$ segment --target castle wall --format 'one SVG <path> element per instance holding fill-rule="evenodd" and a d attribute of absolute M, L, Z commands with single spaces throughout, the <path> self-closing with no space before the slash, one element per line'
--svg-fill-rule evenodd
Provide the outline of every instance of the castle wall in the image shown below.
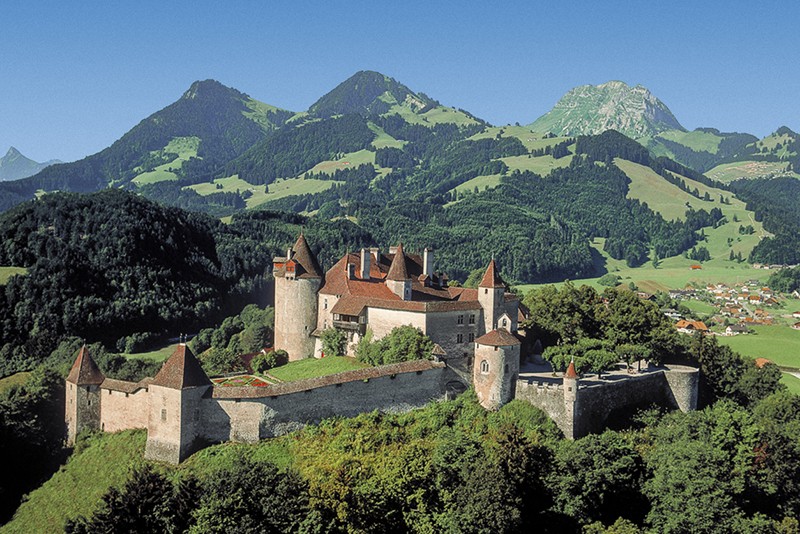
<path fill-rule="evenodd" d="M 439 344 L 446 353 L 448 358 L 453 357 L 471 357 L 474 353 L 474 339 L 478 337 L 478 332 L 482 325 L 481 309 L 468 310 L 441 312 L 430 312 L 425 315 L 426 324 L 423 330 L 435 343 Z M 474 315 L 474 324 L 469 323 L 470 315 Z M 462 315 L 462 325 L 458 321 L 458 317 Z M 462 341 L 457 341 L 460 333 Z M 472 339 L 469 338 L 472 333 Z"/>
<path fill-rule="evenodd" d="M 202 401 L 201 418 L 202 437 L 211 442 L 234 441 L 253 442 L 260 439 L 278 436 L 334 416 L 349 417 L 375 410 L 386 412 L 402 412 L 423 406 L 431 401 L 444 398 L 446 385 L 454 378 L 453 373 L 443 366 L 421 371 L 395 374 L 307 389 L 293 393 L 257 398 L 207 398 Z"/>
<path fill-rule="evenodd" d="M 488 409 L 497 410 L 503 405 L 515 398 L 517 377 L 519 373 L 519 345 L 498 347 L 486 345 L 478 345 L 475 351 L 473 382 L 477 396 L 481 405 Z"/>
<path fill-rule="evenodd" d="M 318 313 L 317 317 L 316 328 L 323 330 L 332 326 L 333 324 L 333 315 L 332 310 L 340 298 L 333 295 L 323 294 L 318 294 Z"/>
<path fill-rule="evenodd" d="M 128 393 L 101 388 L 100 393 L 101 408 L 100 413 L 100 428 L 107 432 L 115 432 L 128 429 L 147 428 L 149 420 L 150 408 L 150 395 L 146 388 L 140 389 L 134 393 Z"/>
<path fill-rule="evenodd" d="M 369 307 L 367 311 L 367 326 L 372 330 L 375 340 L 379 339 L 389 334 L 393 328 L 403 325 L 410 325 L 420 329 L 424 333 L 426 333 L 426 313 L 403 311 Z"/>
<path fill-rule="evenodd" d="M 77 435 L 84 430 L 90 429 L 95 430 L 100 428 L 100 414 L 101 406 L 98 385 L 79 386 L 67 380 L 66 385 L 66 413 L 65 420 L 67 427 L 67 444 L 73 444 Z"/>
<path fill-rule="evenodd" d="M 310 335 L 317 326 L 317 293 L 321 284 L 321 278 L 303 278 L 293 279 L 277 276 L 275 280 L 275 337 L 274 344 L 275 348 L 287 351 L 290 361 L 312 357 L 314 353 L 314 340 Z"/>

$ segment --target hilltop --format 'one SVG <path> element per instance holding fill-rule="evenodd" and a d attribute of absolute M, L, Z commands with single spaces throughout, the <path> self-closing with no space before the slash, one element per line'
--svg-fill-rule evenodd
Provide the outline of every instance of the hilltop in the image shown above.
<path fill-rule="evenodd" d="M 558 136 L 596 135 L 612 128 L 632 138 L 656 135 L 667 130 L 685 131 L 668 107 L 645 87 L 638 85 L 631 87 L 620 81 L 611 81 L 600 85 L 583 85 L 570 90 L 556 103 L 553 109 L 530 124 L 529 128 L 535 132 L 552 134 Z"/>
<path fill-rule="evenodd" d="M 48 166 L 61 162 L 55 159 L 40 163 L 26 157 L 22 154 L 14 147 L 10 147 L 5 156 L 0 159 L 0 181 L 9 181 L 16 180 L 32 176 Z"/>

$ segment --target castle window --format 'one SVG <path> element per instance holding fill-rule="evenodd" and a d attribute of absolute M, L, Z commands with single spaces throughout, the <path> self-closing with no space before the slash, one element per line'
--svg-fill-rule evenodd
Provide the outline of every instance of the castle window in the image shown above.
<path fill-rule="evenodd" d="M 504 318 L 502 320 L 502 326 L 505 327 L 507 326 L 507 320 L 508 319 Z"/>
<path fill-rule="evenodd" d="M 508 374 L 509 368 L 508 364 L 505 364 L 504 368 L 504 372 Z"/>
<path fill-rule="evenodd" d="M 485 288 L 485 294 L 488 294 L 488 288 Z"/>
<path fill-rule="evenodd" d="M 475 337 L 474 333 L 470 332 L 469 335 L 469 342 L 473 342 Z"/>
<path fill-rule="evenodd" d="M 474 324 L 475 322 L 475 314 L 470 314 L 469 319 L 469 324 Z"/>
<path fill-rule="evenodd" d="M 166 421 L 167 419 L 167 411 L 166 409 L 162 409 L 161 412 L 161 419 L 162 421 Z"/>
<path fill-rule="evenodd" d="M 488 374 L 489 372 L 489 365 L 487 360 L 483 360 L 480 365 L 480 370 L 481 374 Z"/>
<path fill-rule="evenodd" d="M 464 316 L 463 315 L 459 315 L 457 320 L 457 324 L 463 324 L 464 318 Z"/>
<path fill-rule="evenodd" d="M 327 309 L 328 307 L 328 301 L 326 297 L 323 302 L 323 309 Z"/>
<path fill-rule="evenodd" d="M 457 343 L 462 343 L 463 341 L 463 334 L 459 333 L 458 335 L 457 333 Z"/>

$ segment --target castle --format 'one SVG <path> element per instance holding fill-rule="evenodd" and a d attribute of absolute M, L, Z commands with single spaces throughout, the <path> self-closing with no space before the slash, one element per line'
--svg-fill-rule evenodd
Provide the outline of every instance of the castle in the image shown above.
<path fill-rule="evenodd" d="M 324 356 L 319 336 L 327 327 L 346 331 L 349 352 L 369 329 L 378 340 L 398 325 L 414 325 L 435 342 L 435 360 L 410 361 L 264 387 L 214 385 L 186 344 L 180 344 L 155 376 L 136 383 L 105 378 L 84 346 L 80 350 L 66 381 L 66 419 L 68 444 L 83 430 L 118 431 L 137 427 L 148 430 L 145 458 L 176 463 L 207 444 L 228 441 L 250 442 L 281 435 L 333 416 L 348 417 L 375 410 L 397 412 L 420 407 L 435 399 L 451 398 L 472 385 L 482 406 L 494 410 L 515 398 L 523 399 L 547 411 L 569 439 L 600 430 L 615 410 L 654 401 L 684 410 L 696 408 L 698 371 L 691 368 L 659 368 L 629 379 L 605 383 L 580 380 L 571 364 L 563 378 L 521 372 L 521 343 L 517 330 L 520 311 L 518 299 L 506 290 L 494 258 L 489 264 L 477 289 L 448 287 L 444 276 L 433 271 L 433 252 L 425 249 L 422 256 L 406 254 L 401 245 L 383 255 L 377 248 L 343 256 L 325 275 L 302 234 L 285 257 L 274 258 L 275 296 L 275 348 L 287 350 L 290 360 Z"/>

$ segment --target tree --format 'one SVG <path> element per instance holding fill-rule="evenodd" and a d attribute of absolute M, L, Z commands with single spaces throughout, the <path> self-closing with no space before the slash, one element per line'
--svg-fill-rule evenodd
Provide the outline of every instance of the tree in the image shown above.
<path fill-rule="evenodd" d="M 376 342 L 371 341 L 372 333 L 368 332 L 360 342 L 356 353 L 360 361 L 374 365 L 381 365 L 421 359 L 430 359 L 434 345 L 430 338 L 422 333 L 418 328 L 406 325 L 393 328 L 389 334 Z"/>
<path fill-rule="evenodd" d="M 278 357 L 275 351 L 270 351 L 266 353 L 261 353 L 254 357 L 251 362 L 251 366 L 254 372 L 262 374 L 278 365 Z"/>
<path fill-rule="evenodd" d="M 346 353 L 347 337 L 345 333 L 341 330 L 332 327 L 323 331 L 321 334 L 323 356 L 344 356 Z"/>

